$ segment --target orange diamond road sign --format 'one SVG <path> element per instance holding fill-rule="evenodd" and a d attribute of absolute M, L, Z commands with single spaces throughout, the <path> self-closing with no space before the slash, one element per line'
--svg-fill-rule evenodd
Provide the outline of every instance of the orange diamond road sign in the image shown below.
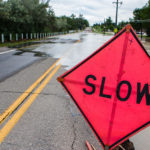
<path fill-rule="evenodd" d="M 146 127 L 150 124 L 150 92 L 149 88 L 150 84 L 150 59 L 148 54 L 132 28 L 129 24 L 124 28 L 118 34 L 87 58 L 70 70 L 58 78 L 58 79 L 62 85 L 66 90 L 71 97 L 86 120 L 94 132 L 104 149 L 112 149 L 119 144 Z"/>

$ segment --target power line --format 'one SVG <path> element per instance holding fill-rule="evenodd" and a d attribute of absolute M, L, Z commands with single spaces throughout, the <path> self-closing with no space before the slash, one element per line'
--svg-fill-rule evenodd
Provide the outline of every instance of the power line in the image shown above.
<path fill-rule="evenodd" d="M 115 2 L 112 3 L 115 4 L 116 4 L 116 14 L 115 25 L 117 29 L 118 17 L 118 8 L 119 4 L 122 5 L 124 3 L 122 2 L 121 2 L 118 0 Z"/>
<path fill-rule="evenodd" d="M 129 22 L 141 23 L 145 23 L 143 22 L 147 23 L 145 22 L 150 22 L 150 19 L 147 19 L 143 20 L 132 20 Z"/>

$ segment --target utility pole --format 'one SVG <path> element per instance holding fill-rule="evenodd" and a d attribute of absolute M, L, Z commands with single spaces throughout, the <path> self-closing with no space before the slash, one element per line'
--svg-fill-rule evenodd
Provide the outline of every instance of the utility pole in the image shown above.
<path fill-rule="evenodd" d="M 105 17 L 104 20 L 104 35 L 105 33 L 105 28 L 106 30 L 105 23 Z"/>
<path fill-rule="evenodd" d="M 118 0 L 115 2 L 112 3 L 116 5 L 116 14 L 115 23 L 115 27 L 117 30 L 118 18 L 118 8 L 119 4 L 122 5 L 122 2 L 118 2 L 120 1 Z"/>

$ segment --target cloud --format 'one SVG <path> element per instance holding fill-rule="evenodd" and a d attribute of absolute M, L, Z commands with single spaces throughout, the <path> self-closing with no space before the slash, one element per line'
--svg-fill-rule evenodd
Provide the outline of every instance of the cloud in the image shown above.
<path fill-rule="evenodd" d="M 116 10 L 115 6 L 112 2 L 117 1 L 115 0 L 51 0 L 50 3 L 55 12 L 56 16 L 60 16 L 64 15 L 69 16 L 73 13 L 77 16 L 80 14 L 83 14 L 85 18 L 89 21 L 91 25 L 94 23 L 96 23 L 103 22 L 104 18 L 111 17 L 112 17 L 113 21 L 115 21 L 115 16 Z M 124 20 L 127 21 L 128 19 L 133 17 L 133 10 L 136 8 L 140 8 L 145 5 L 148 1 L 149 0 L 122 0 L 123 4 L 124 5 L 119 6 L 119 13 L 118 20 L 120 21 Z"/>

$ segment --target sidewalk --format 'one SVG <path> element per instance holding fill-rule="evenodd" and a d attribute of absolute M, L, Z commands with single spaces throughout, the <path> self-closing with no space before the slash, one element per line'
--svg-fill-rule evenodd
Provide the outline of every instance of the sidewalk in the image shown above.
<path fill-rule="evenodd" d="M 144 41 L 142 41 L 143 44 L 147 51 L 148 51 L 148 52 L 150 56 L 150 42 Z"/>
<path fill-rule="evenodd" d="M 75 105 L 62 87 L 57 81 L 56 78 L 66 71 L 63 66 L 59 70 L 53 77 L 52 79 L 38 96 L 34 102 L 27 111 L 22 117 L 4 141 L 0 146 L 0 150 L 61 150 L 83 150 L 86 148 L 85 144 L 85 140 L 87 140 L 94 145 L 97 150 L 102 150 L 101 146 L 100 146 L 98 141 L 89 127 L 77 109 Z M 56 60 L 52 58 L 48 58 L 40 63 L 36 63 L 25 69 L 1 83 L 1 90 L 6 90 L 14 92 L 21 92 L 25 90 L 35 79 L 52 65 Z M 7 101 L 5 96 L 3 98 L 4 102 Z M 18 82 L 20 79 L 20 83 Z"/>
<path fill-rule="evenodd" d="M 3 52 L 4 52 L 14 49 L 12 48 L 4 47 L 0 47 L 0 53 Z"/>

